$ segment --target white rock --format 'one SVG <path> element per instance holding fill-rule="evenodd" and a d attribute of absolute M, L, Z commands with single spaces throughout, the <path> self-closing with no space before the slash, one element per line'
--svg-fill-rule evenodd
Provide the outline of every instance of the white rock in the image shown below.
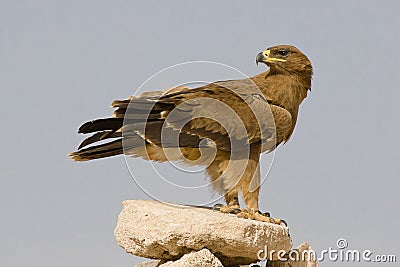
<path fill-rule="evenodd" d="M 123 209 L 119 217 L 115 231 L 115 235 L 120 246 L 130 253 L 142 257 L 166 260 L 176 260 L 193 251 L 199 251 L 206 248 L 220 260 L 224 266 L 243 264 L 247 264 L 258 261 L 259 251 L 264 249 L 289 251 L 292 244 L 286 227 L 274 224 L 251 220 L 238 218 L 234 215 L 221 213 L 207 209 L 169 204 L 155 201 L 135 200 L 123 201 Z"/>
<path fill-rule="evenodd" d="M 305 242 L 299 246 L 295 249 L 294 250 L 293 248 L 289 254 L 285 256 L 286 260 L 284 261 L 272 261 L 268 262 L 267 267 L 318 267 L 318 263 L 316 259 L 316 255 L 315 254 L 309 252 L 313 251 L 309 244 Z"/>
<path fill-rule="evenodd" d="M 134 267 L 158 267 L 160 262 L 159 260 L 154 260 L 156 261 L 151 261 L 140 263 Z"/>
<path fill-rule="evenodd" d="M 202 249 L 202 250 L 194 252 L 194 251 L 187 254 L 182 257 L 178 260 L 174 261 L 170 261 L 160 265 L 159 267 L 206 267 L 204 266 L 211 267 L 223 267 L 222 263 L 207 249 Z"/>

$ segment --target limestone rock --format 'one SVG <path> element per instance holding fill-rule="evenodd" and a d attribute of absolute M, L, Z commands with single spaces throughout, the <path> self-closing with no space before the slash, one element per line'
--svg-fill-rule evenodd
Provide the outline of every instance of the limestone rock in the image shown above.
<path fill-rule="evenodd" d="M 130 253 L 142 257 L 165 260 L 176 260 L 193 251 L 199 251 L 206 248 L 220 260 L 224 266 L 246 264 L 257 262 L 259 251 L 264 249 L 289 251 L 292 244 L 286 227 L 274 224 L 238 218 L 234 215 L 221 213 L 207 209 L 163 203 L 155 201 L 135 200 L 123 201 L 123 209 L 119 217 L 115 231 L 115 235 L 120 246 Z"/>
<path fill-rule="evenodd" d="M 311 253 L 312 249 L 308 243 L 304 242 L 300 246 L 296 248 L 291 250 L 285 257 L 285 261 L 269 261 L 266 267 L 318 267 L 318 263 L 315 256 Z"/>
<path fill-rule="evenodd" d="M 223 267 L 222 263 L 207 249 L 202 249 L 202 250 L 195 252 L 194 251 L 187 254 L 180 258 L 179 260 L 175 261 L 170 261 L 160 265 L 159 267 L 206 267 L 204 266 L 211 267 Z"/>
<path fill-rule="evenodd" d="M 134 267 L 159 267 L 160 261 L 161 260 L 153 260 L 155 261 L 151 261 L 140 263 Z"/>

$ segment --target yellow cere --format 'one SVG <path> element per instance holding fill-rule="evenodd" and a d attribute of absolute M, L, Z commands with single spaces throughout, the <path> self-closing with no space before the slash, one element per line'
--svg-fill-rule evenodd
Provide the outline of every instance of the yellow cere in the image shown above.
<path fill-rule="evenodd" d="M 286 62 L 287 60 L 276 58 L 274 58 L 270 57 L 270 50 L 267 50 L 263 52 L 264 56 L 268 57 L 267 58 L 267 60 L 265 61 L 270 62 L 278 61 L 282 62 Z"/>

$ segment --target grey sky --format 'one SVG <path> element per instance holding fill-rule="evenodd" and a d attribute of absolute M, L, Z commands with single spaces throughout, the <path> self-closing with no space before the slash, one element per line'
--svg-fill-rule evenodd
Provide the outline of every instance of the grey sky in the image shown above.
<path fill-rule="evenodd" d="M 296 45 L 310 57 L 315 69 L 312 92 L 302 105 L 297 126 L 290 142 L 278 149 L 269 178 L 263 186 L 260 200 L 261 208 L 288 221 L 295 245 L 307 240 L 317 252 L 335 246 L 339 237 L 346 238 L 351 249 L 369 249 L 378 254 L 400 254 L 398 249 L 400 216 L 398 208 L 400 183 L 399 150 L 399 71 L 400 20 L 397 1 L 272 1 L 204 1 L 200 4 L 190 4 L 186 1 L 161 2 L 149 1 L 10 1 L 0 0 L 0 72 L 2 137 L 0 201 L 1 219 L 0 266 L 131 266 L 143 260 L 126 254 L 117 244 L 112 233 L 124 199 L 150 199 L 132 180 L 122 157 L 83 163 L 68 161 L 66 153 L 75 149 L 82 138 L 76 134 L 77 127 L 84 121 L 110 115 L 112 110 L 109 106 L 112 100 L 128 97 L 149 77 L 164 68 L 178 63 L 195 60 L 206 60 L 225 63 L 251 76 L 265 70 L 265 66 L 255 66 L 255 54 L 269 46 L 287 43 Z M 142 160 L 136 159 L 130 163 L 155 191 L 160 198 L 178 203 L 198 203 L 214 200 L 208 189 L 191 194 L 181 194 L 158 187 L 158 179 Z M 322 266 L 332 266 L 336 263 L 326 262 Z M 193 183 L 201 183 L 199 175 Z M 160 85 L 160 90 L 170 85 Z"/>

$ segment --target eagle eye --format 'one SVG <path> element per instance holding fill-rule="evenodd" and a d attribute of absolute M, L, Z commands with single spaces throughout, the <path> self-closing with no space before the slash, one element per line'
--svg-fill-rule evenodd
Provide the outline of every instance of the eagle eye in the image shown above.
<path fill-rule="evenodd" d="M 282 56 L 287 56 L 288 55 L 288 51 L 286 50 L 280 50 L 279 49 L 278 54 Z"/>

